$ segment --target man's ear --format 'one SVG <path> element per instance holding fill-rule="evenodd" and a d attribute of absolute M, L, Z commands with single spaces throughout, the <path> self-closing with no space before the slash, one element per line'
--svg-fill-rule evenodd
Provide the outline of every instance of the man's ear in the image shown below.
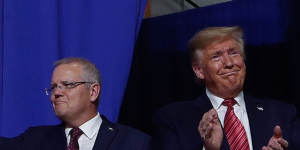
<path fill-rule="evenodd" d="M 90 93 L 91 99 L 89 99 L 93 102 L 95 102 L 96 101 L 98 96 L 99 96 L 101 88 L 99 83 L 93 83 L 90 88 Z"/>
<path fill-rule="evenodd" d="M 194 72 L 197 77 L 198 78 L 202 80 L 205 78 L 203 71 L 203 69 L 200 64 L 194 63 L 193 62 L 192 67 Z"/>

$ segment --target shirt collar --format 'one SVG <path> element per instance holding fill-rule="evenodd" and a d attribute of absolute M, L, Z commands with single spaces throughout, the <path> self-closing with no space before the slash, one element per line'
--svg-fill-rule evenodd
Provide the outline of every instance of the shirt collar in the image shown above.
<path fill-rule="evenodd" d="M 206 88 L 206 93 L 212 104 L 214 109 L 218 110 L 221 106 L 224 100 L 224 99 L 219 97 L 215 95 Z M 239 106 L 240 106 L 245 110 L 246 110 L 245 105 L 244 97 L 243 92 L 242 90 L 237 96 L 237 97 L 234 98 Z"/>
<path fill-rule="evenodd" d="M 102 122 L 102 120 L 98 112 L 97 115 L 80 126 L 79 127 L 88 138 L 91 139 L 94 137 L 99 129 Z M 72 128 L 65 128 L 65 133 L 68 137 L 69 135 L 69 134 Z"/>

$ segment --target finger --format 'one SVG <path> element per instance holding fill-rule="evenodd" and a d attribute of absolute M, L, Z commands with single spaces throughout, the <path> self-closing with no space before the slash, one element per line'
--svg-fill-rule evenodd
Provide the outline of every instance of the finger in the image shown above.
<path fill-rule="evenodd" d="M 269 142 L 268 144 L 268 148 L 269 147 L 273 150 L 280 150 L 282 148 L 280 144 L 277 142 L 277 138 L 273 137 L 272 137 Z"/>
<path fill-rule="evenodd" d="M 200 121 L 199 125 L 200 127 L 204 127 L 206 125 L 208 118 L 208 112 L 205 112 L 207 113 L 203 113 L 205 114 L 203 115 L 201 120 Z"/>
<path fill-rule="evenodd" d="M 218 114 L 216 110 L 214 109 L 211 110 L 211 115 L 213 119 L 218 119 Z"/>
<path fill-rule="evenodd" d="M 210 109 L 209 112 L 210 115 L 215 117 L 216 115 L 217 117 L 217 111 L 214 109 Z"/>
<path fill-rule="evenodd" d="M 270 147 L 264 146 L 263 145 L 262 150 L 272 150 Z"/>
<path fill-rule="evenodd" d="M 208 112 L 207 117 L 208 115 L 208 120 L 207 121 L 211 123 L 216 123 L 218 120 L 218 115 L 216 110 L 214 109 L 212 109 Z"/>
<path fill-rule="evenodd" d="M 282 147 L 286 149 L 287 147 L 288 149 L 288 141 L 284 140 L 286 139 L 280 138 L 276 141 L 282 146 Z"/>
<path fill-rule="evenodd" d="M 267 146 L 269 147 L 273 150 L 283 150 L 283 148 L 279 143 L 275 142 Z"/>
<path fill-rule="evenodd" d="M 212 130 L 212 124 L 209 124 L 205 131 L 206 131 L 205 136 L 205 138 L 210 138 L 212 133 L 213 128 Z"/>
<path fill-rule="evenodd" d="M 210 121 L 214 118 L 215 117 L 213 117 L 215 113 L 214 109 L 210 109 L 206 114 L 207 116 L 207 120 Z"/>
<path fill-rule="evenodd" d="M 217 113 L 215 109 L 211 109 L 207 112 L 203 114 L 205 115 L 203 115 L 201 120 L 200 121 L 198 127 L 198 131 L 200 134 L 200 136 L 204 139 L 211 136 L 213 128 L 213 125 L 216 124 L 216 119 L 219 123 Z"/>
<path fill-rule="evenodd" d="M 201 119 L 198 126 L 198 130 L 202 128 L 203 128 L 204 125 L 204 121 L 202 120 Z"/>
<path fill-rule="evenodd" d="M 209 124 L 211 121 L 210 114 L 208 113 L 206 113 L 205 112 L 203 121 L 202 124 L 203 122 L 202 127 L 206 129 Z"/>
<path fill-rule="evenodd" d="M 210 120 L 209 117 L 210 116 L 209 112 L 208 112 L 204 113 L 204 114 L 202 118 L 202 121 L 206 122 Z"/>
<path fill-rule="evenodd" d="M 203 128 L 199 125 L 198 127 L 198 131 L 202 139 L 204 140 L 205 136 L 205 129 Z"/>
<path fill-rule="evenodd" d="M 209 123 L 213 122 L 214 118 L 214 116 L 213 118 L 215 111 L 214 113 L 214 109 L 212 109 L 210 110 L 204 114 L 202 120 L 201 119 L 202 123 L 201 126 L 204 128 L 208 128 L 206 127 L 210 124 Z"/>
<path fill-rule="evenodd" d="M 203 114 L 205 115 L 203 115 L 201 120 L 200 121 L 199 125 L 198 126 L 198 132 L 199 132 L 201 137 L 204 138 L 206 135 L 206 130 L 209 125 L 210 119 L 209 120 L 210 113 L 209 113 L 210 111 L 207 112 Z"/>
<path fill-rule="evenodd" d="M 216 125 L 219 125 L 220 123 L 218 116 L 216 118 L 215 116 L 211 122 L 212 123 Z"/>
<path fill-rule="evenodd" d="M 212 126 L 213 125 L 209 124 L 204 128 L 200 128 L 199 131 L 201 137 L 205 142 L 206 139 L 211 137 L 212 130 Z"/>
<path fill-rule="evenodd" d="M 272 135 L 276 138 L 278 138 L 282 137 L 282 132 L 280 126 L 276 125 L 274 128 L 274 135 Z"/>
<path fill-rule="evenodd" d="M 204 138 L 205 134 L 205 130 L 203 121 L 201 120 L 198 127 L 198 132 L 199 132 L 201 137 Z"/>
<path fill-rule="evenodd" d="M 216 110 L 213 108 L 208 111 L 211 113 L 216 113 Z"/>
<path fill-rule="evenodd" d="M 213 132 L 214 129 L 217 128 L 221 127 L 221 124 L 218 118 L 218 115 L 216 110 L 214 109 L 210 109 L 208 113 L 207 112 L 207 116 L 209 116 L 209 120 L 207 120 L 209 124 L 207 125 L 210 125 L 210 129 L 206 131 L 208 131 L 208 134 L 212 134 L 210 133 Z"/>
<path fill-rule="evenodd" d="M 279 149 L 274 149 L 268 146 L 267 149 L 268 150 L 277 150 Z"/>

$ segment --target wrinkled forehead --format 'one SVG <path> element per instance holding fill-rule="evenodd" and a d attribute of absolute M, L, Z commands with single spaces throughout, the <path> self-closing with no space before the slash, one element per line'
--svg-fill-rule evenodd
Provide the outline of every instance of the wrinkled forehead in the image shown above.
<path fill-rule="evenodd" d="M 213 42 L 205 47 L 205 48 L 200 49 L 196 49 L 195 52 L 194 52 L 197 59 L 198 64 L 200 60 L 200 63 L 204 57 L 207 57 L 216 53 L 223 53 L 229 50 L 239 50 L 243 58 L 244 56 L 242 47 L 236 40 L 232 39 L 226 39 L 228 40 L 217 41 Z"/>
<path fill-rule="evenodd" d="M 216 51 L 223 51 L 231 49 L 233 49 L 241 51 L 241 48 L 239 44 L 234 40 L 224 40 L 226 41 L 215 42 L 207 46 L 204 50 L 205 52 Z"/>
<path fill-rule="evenodd" d="M 82 66 L 79 64 L 73 63 L 69 63 L 71 64 L 63 64 L 59 65 L 56 67 L 55 68 L 52 75 L 52 80 L 51 82 L 71 81 L 77 81 L 82 80 Z"/>

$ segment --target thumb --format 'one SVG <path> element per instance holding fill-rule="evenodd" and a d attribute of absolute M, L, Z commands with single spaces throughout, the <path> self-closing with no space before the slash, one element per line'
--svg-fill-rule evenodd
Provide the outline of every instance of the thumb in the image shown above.
<path fill-rule="evenodd" d="M 276 125 L 274 128 L 274 135 L 272 135 L 276 138 L 278 138 L 282 137 L 282 132 L 280 126 Z"/>

